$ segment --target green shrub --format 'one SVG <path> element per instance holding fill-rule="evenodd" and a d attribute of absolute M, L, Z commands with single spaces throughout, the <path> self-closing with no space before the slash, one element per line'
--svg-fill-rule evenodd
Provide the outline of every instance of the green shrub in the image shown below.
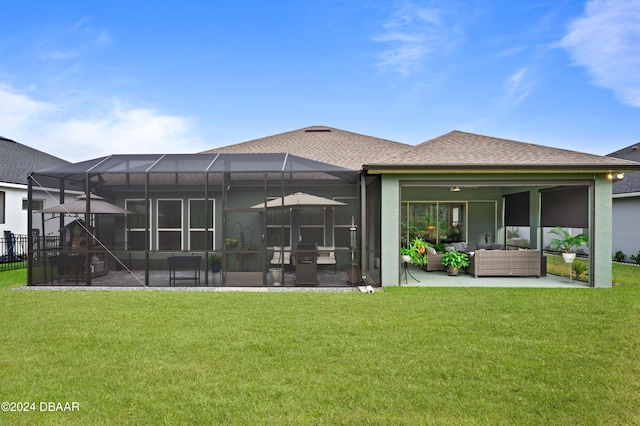
<path fill-rule="evenodd" d="M 637 255 L 632 255 L 631 254 L 630 259 L 637 264 L 640 264 L 640 250 Z"/>
<path fill-rule="evenodd" d="M 616 252 L 613 257 L 613 260 L 617 262 L 624 262 L 626 259 L 626 255 L 620 250 Z"/>
<path fill-rule="evenodd" d="M 588 266 L 586 262 L 578 260 L 577 260 L 573 262 L 572 268 L 575 274 L 575 277 L 578 278 L 583 274 L 587 272 L 588 270 Z"/>

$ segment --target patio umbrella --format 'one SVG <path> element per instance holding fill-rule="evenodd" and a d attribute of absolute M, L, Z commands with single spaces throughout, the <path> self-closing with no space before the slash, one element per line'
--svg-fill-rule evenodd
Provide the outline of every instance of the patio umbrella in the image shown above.
<path fill-rule="evenodd" d="M 309 206 L 345 206 L 345 203 L 310 194 L 301 192 L 286 195 L 286 196 L 271 200 L 266 203 L 261 203 L 250 207 L 256 209 L 286 207 Z"/>
<path fill-rule="evenodd" d="M 73 213 L 77 214 L 86 212 L 86 193 L 77 197 L 72 201 L 47 208 L 39 211 L 42 213 Z M 92 214 L 131 214 L 132 212 L 107 202 L 101 197 L 91 193 L 90 198 L 91 202 L 90 208 Z"/>

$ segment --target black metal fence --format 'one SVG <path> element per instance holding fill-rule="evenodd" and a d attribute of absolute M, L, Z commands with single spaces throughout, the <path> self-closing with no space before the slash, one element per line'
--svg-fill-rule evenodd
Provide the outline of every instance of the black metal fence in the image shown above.
<path fill-rule="evenodd" d="M 3 237 L 0 237 L 0 271 L 7 270 L 24 268 L 27 266 L 28 244 L 28 235 L 18 235 L 14 234 L 9 231 L 5 231 Z"/>
<path fill-rule="evenodd" d="M 9 231 L 4 231 L 4 235 L 0 237 L 0 271 L 19 269 L 27 267 L 28 254 L 29 250 L 28 243 L 28 235 L 19 234 L 15 234 Z M 34 250 L 34 256 L 37 257 L 40 253 L 40 249 L 58 247 L 59 236 L 40 236 L 34 233 L 33 238 Z"/>

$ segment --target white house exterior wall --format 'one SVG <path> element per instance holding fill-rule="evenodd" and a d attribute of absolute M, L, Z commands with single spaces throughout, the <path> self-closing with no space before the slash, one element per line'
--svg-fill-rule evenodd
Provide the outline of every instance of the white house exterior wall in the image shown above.
<path fill-rule="evenodd" d="M 15 234 L 26 235 L 28 232 L 28 212 L 22 209 L 23 201 L 28 198 L 28 190 L 26 185 L 14 184 L 4 182 L 0 184 L 0 191 L 5 192 L 5 222 L 0 225 L 0 231 L 10 231 Z M 48 190 L 48 193 L 34 187 L 33 194 L 33 200 L 43 200 L 45 208 L 55 204 L 51 197 L 58 197 L 58 190 Z M 52 224 L 47 223 L 47 233 L 58 231 L 58 222 Z M 34 215 L 34 228 L 41 228 L 39 221 L 41 220 L 39 215 Z M 4 232 L 0 232 L 0 236 L 4 235 Z"/>
<path fill-rule="evenodd" d="M 5 192 L 5 219 L 4 223 L 0 224 L 0 230 L 5 231 L 10 231 L 15 234 L 27 234 L 27 222 L 28 216 L 27 212 L 22 210 L 22 201 L 27 198 L 27 190 L 25 185 L 21 185 L 6 183 L 2 183 L 0 186 L 0 191 Z"/>

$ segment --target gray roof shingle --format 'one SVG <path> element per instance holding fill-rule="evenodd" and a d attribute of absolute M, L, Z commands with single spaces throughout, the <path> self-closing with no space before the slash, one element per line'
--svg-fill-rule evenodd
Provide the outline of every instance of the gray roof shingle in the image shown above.
<path fill-rule="evenodd" d="M 453 169 L 462 168 L 489 168 L 502 169 L 507 168 L 566 169 L 573 170 L 586 169 L 603 170 L 611 168 L 616 170 L 627 168 L 640 170 L 640 164 L 623 160 L 608 157 L 504 139 L 464 132 L 456 130 L 420 144 L 399 154 L 389 157 L 382 162 L 370 163 L 366 166 L 389 167 L 406 167 L 449 168 Z"/>
<path fill-rule="evenodd" d="M 204 151 L 204 153 L 288 153 L 313 160 L 355 170 L 360 170 L 363 164 L 380 161 L 392 155 L 404 152 L 412 148 L 410 145 L 324 126 L 313 126 L 236 144 Z"/>
<path fill-rule="evenodd" d="M 30 173 L 37 170 L 68 164 L 70 163 L 59 158 L 11 140 L 0 136 L 0 182 L 19 184 L 27 184 L 27 179 Z"/>

